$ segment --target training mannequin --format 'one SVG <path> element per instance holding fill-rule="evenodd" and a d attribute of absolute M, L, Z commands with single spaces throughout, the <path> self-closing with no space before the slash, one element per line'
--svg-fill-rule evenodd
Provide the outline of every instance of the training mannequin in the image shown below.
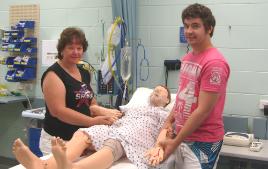
<path fill-rule="evenodd" d="M 14 142 L 13 151 L 17 159 L 22 165 L 28 169 L 42 168 L 51 169 L 86 169 L 91 168 L 102 169 L 109 168 L 112 164 L 126 154 L 126 157 L 140 169 L 150 168 L 145 159 L 144 155 L 149 148 L 153 146 L 160 131 L 168 113 L 164 108 L 170 101 L 170 91 L 164 86 L 157 86 L 150 95 L 149 104 L 144 106 L 123 108 L 121 110 L 125 115 L 111 126 L 103 125 L 95 126 L 88 128 L 84 128 L 80 129 L 75 133 L 70 141 L 66 143 L 61 138 L 53 138 L 51 142 L 52 144 L 52 151 L 54 156 L 47 160 L 42 160 L 37 157 L 18 139 Z M 97 150 L 91 155 L 76 162 L 73 162 L 82 154 L 85 149 Z"/>

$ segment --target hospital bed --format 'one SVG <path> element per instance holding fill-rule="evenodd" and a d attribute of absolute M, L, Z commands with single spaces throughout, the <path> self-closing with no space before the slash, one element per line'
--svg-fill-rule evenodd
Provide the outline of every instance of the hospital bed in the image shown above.
<path fill-rule="evenodd" d="M 150 94 L 153 90 L 148 88 L 140 87 L 134 93 L 131 99 L 127 105 L 122 105 L 125 106 L 133 106 L 133 105 L 137 106 L 141 106 L 145 104 L 148 104 L 148 101 Z M 139 169 L 133 164 L 125 157 L 114 163 L 112 167 L 109 168 L 111 169 Z M 175 102 L 176 94 L 171 94 L 171 102 L 166 106 L 166 110 L 171 111 Z M 16 165 L 16 166 L 9 168 L 12 169 L 26 169 L 21 165 Z M 50 156 L 45 156 L 40 158 L 45 159 L 49 157 Z"/>
<path fill-rule="evenodd" d="M 114 163 L 112 167 L 109 168 L 111 169 L 139 169 L 133 164 L 125 157 Z M 24 169 L 26 168 L 21 165 L 17 165 L 8 169 Z M 50 156 L 45 156 L 43 157 L 41 158 L 43 159 L 45 159 Z"/>

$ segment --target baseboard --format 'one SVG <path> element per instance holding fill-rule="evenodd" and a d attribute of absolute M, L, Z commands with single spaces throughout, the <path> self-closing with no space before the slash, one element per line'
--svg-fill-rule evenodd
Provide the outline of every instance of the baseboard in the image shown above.
<path fill-rule="evenodd" d="M 16 159 L 2 156 L 0 156 L 0 164 L 8 165 L 13 166 L 19 164 Z"/>

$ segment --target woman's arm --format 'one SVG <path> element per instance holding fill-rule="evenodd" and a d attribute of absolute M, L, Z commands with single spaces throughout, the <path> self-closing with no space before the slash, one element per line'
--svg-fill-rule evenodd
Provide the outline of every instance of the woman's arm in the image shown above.
<path fill-rule="evenodd" d="M 90 109 L 91 114 L 92 112 L 92 116 L 96 117 L 97 116 L 108 116 L 113 117 L 117 119 L 121 117 L 122 117 L 122 112 L 118 111 L 120 110 L 114 109 L 109 109 L 98 105 L 96 100 L 94 97 L 91 102 Z"/>
<path fill-rule="evenodd" d="M 111 124 L 110 118 L 105 117 L 97 118 L 93 118 L 76 112 L 76 111 L 66 107 L 65 100 L 66 91 L 65 87 L 63 83 L 60 79 L 54 72 L 50 71 L 51 72 L 48 72 L 43 82 L 42 89 L 44 94 L 44 98 L 48 108 L 52 116 L 57 118 L 60 120 L 73 125 L 90 126 L 98 124 Z"/>

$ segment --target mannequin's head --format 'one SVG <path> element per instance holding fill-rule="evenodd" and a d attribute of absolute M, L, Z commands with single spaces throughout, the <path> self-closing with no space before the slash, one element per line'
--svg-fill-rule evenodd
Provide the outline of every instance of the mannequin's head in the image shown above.
<path fill-rule="evenodd" d="M 150 104 L 157 107 L 164 107 L 169 104 L 169 103 L 171 99 L 171 95 L 169 89 L 165 86 L 161 85 L 157 85 L 159 86 L 156 86 L 150 96 Z"/>

